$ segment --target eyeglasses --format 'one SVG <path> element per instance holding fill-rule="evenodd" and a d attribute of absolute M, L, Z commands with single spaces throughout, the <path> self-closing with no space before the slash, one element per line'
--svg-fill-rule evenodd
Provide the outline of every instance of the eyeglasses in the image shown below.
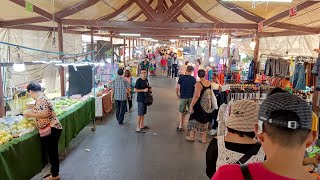
<path fill-rule="evenodd" d="M 141 74 L 146 74 L 146 72 L 141 72 Z"/>

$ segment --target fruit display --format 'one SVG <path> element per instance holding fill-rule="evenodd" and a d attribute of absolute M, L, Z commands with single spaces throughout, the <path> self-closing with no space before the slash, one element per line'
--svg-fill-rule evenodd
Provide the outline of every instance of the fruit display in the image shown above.
<path fill-rule="evenodd" d="M 75 106 L 81 102 L 78 100 L 66 98 L 64 98 L 59 100 L 53 103 L 54 105 L 54 110 L 57 115 L 58 116 L 62 115 Z"/>
<path fill-rule="evenodd" d="M 15 138 L 19 137 L 34 131 L 35 130 L 34 119 L 32 118 L 25 118 L 21 116 L 9 116 L 11 117 L 2 118 L 0 121 L 0 145 L 4 144 Z"/>

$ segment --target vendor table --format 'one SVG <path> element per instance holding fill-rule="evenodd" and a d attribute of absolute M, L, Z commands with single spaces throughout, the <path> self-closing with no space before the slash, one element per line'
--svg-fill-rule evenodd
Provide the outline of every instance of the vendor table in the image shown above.
<path fill-rule="evenodd" d="M 111 112 L 113 107 L 113 105 L 111 99 L 111 92 L 106 93 L 108 94 L 103 94 L 102 96 L 98 97 L 96 97 L 95 104 L 95 117 L 97 117 L 101 118 L 105 115 Z"/>
<path fill-rule="evenodd" d="M 21 137 L 14 139 L 8 143 L 0 146 L 0 180 L 28 180 L 40 172 L 45 165 L 47 161 L 47 159 L 42 150 L 41 140 L 37 131 L 35 131 Z M 86 101 L 78 105 L 73 109 L 61 116 L 58 117 L 63 127 L 63 130 L 59 142 L 59 152 L 64 153 L 65 149 L 69 144 L 72 139 L 77 136 L 79 132 L 93 120 L 95 115 L 95 102 L 94 98 L 91 98 Z"/>

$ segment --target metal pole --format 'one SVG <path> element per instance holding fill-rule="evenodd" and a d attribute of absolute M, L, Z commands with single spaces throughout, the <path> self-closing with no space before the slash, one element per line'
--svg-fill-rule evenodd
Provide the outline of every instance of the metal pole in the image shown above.
<path fill-rule="evenodd" d="M 95 63 L 94 65 L 95 61 L 95 58 L 94 58 L 91 60 L 92 64 L 92 82 L 93 90 L 94 100 L 96 100 L 96 93 L 95 78 L 95 73 L 94 75 L 95 69 Z M 90 129 L 93 131 L 97 130 L 96 129 L 95 120 L 95 116 L 93 119 L 93 127 Z M 95 57 L 94 51 L 92 51 L 92 57 Z"/>

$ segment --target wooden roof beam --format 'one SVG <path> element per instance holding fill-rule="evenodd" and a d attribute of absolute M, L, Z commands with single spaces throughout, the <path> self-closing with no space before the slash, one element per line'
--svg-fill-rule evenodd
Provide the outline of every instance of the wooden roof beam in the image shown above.
<path fill-rule="evenodd" d="M 114 12 L 98 19 L 102 20 L 109 20 L 117 16 L 130 7 L 134 2 L 133 0 L 128 0 L 130 1 L 127 1 L 124 5 Z"/>
<path fill-rule="evenodd" d="M 54 19 L 56 23 L 57 22 L 58 23 L 59 22 L 59 18 L 53 18 L 53 15 L 50 13 L 49 13 L 46 11 L 34 5 L 33 6 L 33 12 L 34 12 L 47 19 L 47 20 L 51 20 L 50 21 Z M 10 1 L 25 8 L 26 2 L 25 0 L 8 0 Z"/>
<path fill-rule="evenodd" d="M 207 19 L 211 21 L 217 23 L 222 22 L 224 21 L 219 20 L 216 18 L 212 16 L 207 13 L 194 2 L 194 0 L 190 0 L 189 5 L 195 10 Z"/>
<path fill-rule="evenodd" d="M 175 19 L 175 17 L 179 14 L 182 9 L 190 0 L 178 0 L 180 1 L 175 1 L 168 9 L 163 16 L 165 17 L 164 21 L 170 21 L 174 19 Z"/>
<path fill-rule="evenodd" d="M 166 0 L 158 0 L 158 4 L 157 11 L 158 9 L 157 13 L 162 15 L 164 12 L 164 1 Z"/>
<path fill-rule="evenodd" d="M 62 18 L 70 16 L 79 12 L 94 5 L 100 1 L 101 0 L 84 0 L 86 1 L 82 1 L 71 6 L 55 13 L 55 16 L 58 18 Z"/>
<path fill-rule="evenodd" d="M 4 27 L 10 29 L 15 29 L 28 30 L 43 31 L 53 31 L 53 28 L 51 27 L 40 26 L 34 25 L 19 25 L 15 26 L 9 27 Z"/>
<path fill-rule="evenodd" d="M 208 29 L 167 29 L 169 28 L 164 29 L 146 28 L 138 28 L 140 27 L 132 28 L 128 28 L 110 27 L 100 27 L 98 28 L 96 27 L 92 29 L 95 30 L 102 30 L 115 31 L 123 33 L 130 33 L 128 32 L 134 33 L 138 33 L 155 32 L 164 32 L 179 33 L 183 32 L 190 33 L 210 33 L 215 32 L 212 28 Z"/>
<path fill-rule="evenodd" d="M 274 23 L 279 20 L 289 16 L 289 14 L 288 10 L 286 10 L 282 12 L 281 13 L 274 16 L 270 18 L 260 22 L 264 23 L 263 24 L 263 26 L 267 26 Z M 297 4 L 297 8 L 298 12 L 304 9 L 316 4 L 320 2 L 320 1 L 310 1 L 308 0 L 304 2 L 298 5 Z"/>
<path fill-rule="evenodd" d="M 155 21 L 159 21 L 159 17 L 156 14 L 152 7 L 144 0 L 134 0 L 137 5 L 141 8 L 143 12 L 147 17 L 149 20 L 155 22 Z"/>
<path fill-rule="evenodd" d="M 156 28 L 167 28 L 171 29 L 180 28 L 200 28 L 198 29 L 207 28 L 213 28 L 232 29 L 257 29 L 257 25 L 256 24 L 252 24 L 230 23 L 217 23 L 219 24 L 211 23 L 184 23 L 162 22 L 149 22 L 127 21 L 107 21 L 97 20 L 89 21 L 91 20 L 73 19 L 61 19 L 61 23 L 65 25 L 84 25 L 96 27 L 128 27 L 137 28 L 137 27 L 141 28 L 145 27 Z"/>
<path fill-rule="evenodd" d="M 42 17 L 38 16 L 40 17 L 36 17 L 21 19 L 6 21 L 2 22 L 2 27 L 8 27 L 17 26 L 29 24 L 36 23 L 45 22 L 49 21 L 46 18 Z"/>
<path fill-rule="evenodd" d="M 248 20 L 258 23 L 264 20 L 264 18 L 257 16 L 252 14 L 240 7 L 230 2 L 222 2 L 221 0 L 217 0 L 217 2 L 226 8 L 231 11 Z"/>
<path fill-rule="evenodd" d="M 301 32 L 291 31 L 282 31 L 280 32 L 259 32 L 258 35 L 260 38 L 267 37 L 272 37 L 287 36 L 294 36 L 307 35 L 314 34 L 312 33 Z"/>
<path fill-rule="evenodd" d="M 141 11 L 140 10 L 137 14 L 132 17 L 127 20 L 129 21 L 133 21 L 142 15 L 144 13 Z M 152 4 L 154 0 L 150 0 L 148 3 L 150 6 Z"/>
<path fill-rule="evenodd" d="M 194 23 L 194 22 L 186 13 L 181 10 L 180 12 L 183 17 L 189 22 Z M 164 1 L 164 5 L 167 10 L 168 8 L 168 3 L 167 5 L 166 1 Z M 175 0 L 170 0 L 173 5 L 174 1 Z"/>
<path fill-rule="evenodd" d="M 312 27 L 301 26 L 290 24 L 277 22 L 269 26 L 272 27 L 273 27 L 281 29 L 286 29 L 288 30 L 301 32 L 317 34 L 319 33 L 318 29 L 316 29 Z"/>

